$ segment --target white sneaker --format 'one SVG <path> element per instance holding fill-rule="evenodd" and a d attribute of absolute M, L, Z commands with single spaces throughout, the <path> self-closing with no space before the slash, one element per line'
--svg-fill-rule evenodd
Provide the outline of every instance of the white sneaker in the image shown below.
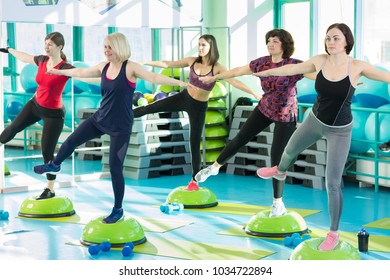
<path fill-rule="evenodd" d="M 277 202 L 272 204 L 270 213 L 269 218 L 277 217 L 286 214 L 287 211 L 285 207 L 283 202 Z"/>
<path fill-rule="evenodd" d="M 209 176 L 213 175 L 217 175 L 219 172 L 219 168 L 217 168 L 212 165 L 208 166 L 208 167 L 201 170 L 195 175 L 195 180 L 198 182 L 202 182 L 206 181 Z"/>

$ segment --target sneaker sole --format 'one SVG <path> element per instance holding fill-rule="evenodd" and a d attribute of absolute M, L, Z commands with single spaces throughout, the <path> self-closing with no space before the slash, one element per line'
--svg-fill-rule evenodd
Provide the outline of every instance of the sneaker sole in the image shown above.
<path fill-rule="evenodd" d="M 203 180 L 200 179 L 202 178 L 198 178 L 195 174 L 195 180 L 200 183 L 205 182 L 210 176 L 214 176 L 219 174 L 218 173 L 216 174 L 211 174 L 208 176 Z"/>
<path fill-rule="evenodd" d="M 284 181 L 286 178 L 286 176 L 282 177 L 272 176 L 262 176 L 258 174 L 260 173 L 256 172 L 257 176 L 263 179 L 269 179 L 274 178 L 280 181 Z"/>
<path fill-rule="evenodd" d="M 60 171 L 54 172 L 50 172 L 38 173 L 33 170 L 36 174 L 45 175 L 47 174 L 56 175 L 60 173 Z"/>

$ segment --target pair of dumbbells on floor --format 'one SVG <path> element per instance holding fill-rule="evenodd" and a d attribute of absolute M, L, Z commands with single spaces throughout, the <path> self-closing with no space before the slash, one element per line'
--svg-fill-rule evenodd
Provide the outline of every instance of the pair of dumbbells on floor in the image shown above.
<path fill-rule="evenodd" d="M 9 212 L 8 211 L 0 210 L 0 220 L 8 220 L 9 216 Z"/>
<path fill-rule="evenodd" d="M 308 234 L 306 234 L 302 236 L 298 233 L 294 233 L 290 236 L 288 236 L 284 238 L 284 245 L 286 246 L 295 248 L 297 246 L 302 242 L 311 238 L 312 237 Z"/>
<path fill-rule="evenodd" d="M 106 241 L 107 242 L 102 242 L 101 244 L 93 245 L 89 246 L 88 251 L 91 255 L 97 255 L 100 251 L 107 252 L 111 249 L 111 245 L 110 242 Z M 127 242 L 122 249 L 122 255 L 125 257 L 129 257 L 133 251 L 134 245 L 132 242 Z"/>

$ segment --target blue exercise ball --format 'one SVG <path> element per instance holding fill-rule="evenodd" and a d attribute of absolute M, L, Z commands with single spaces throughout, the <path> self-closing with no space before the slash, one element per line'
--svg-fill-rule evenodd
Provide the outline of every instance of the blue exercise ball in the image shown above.
<path fill-rule="evenodd" d="M 75 79 L 74 79 L 73 83 L 74 87 L 74 93 L 78 93 L 89 92 L 90 90 L 89 84 L 86 82 Z M 89 68 L 90 66 L 84 62 L 80 61 L 76 61 L 72 64 L 77 68 Z"/>
<path fill-rule="evenodd" d="M 365 128 L 367 120 L 370 114 L 370 112 L 357 110 L 352 110 L 353 121 L 352 136 L 350 149 L 350 153 L 358 154 L 365 153 L 370 149 L 370 144 L 365 142 L 357 141 L 360 140 L 367 140 L 365 132 Z M 354 106 L 351 108 L 356 107 L 358 106 Z"/>
<path fill-rule="evenodd" d="M 79 119 L 80 114 L 80 110 L 85 109 L 95 109 L 99 107 L 99 103 L 100 99 L 97 98 L 92 95 L 88 92 L 84 92 L 75 96 L 75 106 L 74 111 L 75 121 L 78 125 L 80 122 L 80 117 Z"/>
<path fill-rule="evenodd" d="M 138 101 L 142 96 L 143 98 L 143 93 L 140 91 L 138 91 L 136 90 L 133 95 L 132 102 L 134 106 L 138 106 Z"/>
<path fill-rule="evenodd" d="M 358 80 L 363 84 L 358 85 L 356 89 L 355 94 L 356 98 L 360 104 L 364 107 L 369 108 L 376 108 L 390 103 L 389 89 L 387 83 L 373 80 L 369 79 L 365 77 L 360 77 L 362 78 Z M 388 73 L 387 69 L 380 66 L 375 66 L 379 69 Z"/>
<path fill-rule="evenodd" d="M 101 90 L 100 83 L 89 83 L 88 86 L 91 93 L 101 95 Z"/>
<path fill-rule="evenodd" d="M 11 101 L 7 104 L 6 111 L 6 112 L 10 120 L 13 121 L 18 114 L 20 113 L 23 108 L 24 105 L 21 102 L 17 101 Z"/>
<path fill-rule="evenodd" d="M 26 64 L 22 69 L 21 73 L 20 74 L 20 82 L 23 89 L 28 93 L 33 93 L 36 91 L 37 87 L 36 77 L 38 69 L 39 68 L 35 65 L 31 64 Z"/>
<path fill-rule="evenodd" d="M 71 128 L 72 126 L 72 102 L 71 98 L 67 96 L 66 98 L 63 98 L 63 103 L 66 110 L 65 118 L 64 123 L 66 126 Z"/>
<path fill-rule="evenodd" d="M 297 87 L 297 98 L 298 102 L 303 103 L 307 103 L 312 104 L 314 103 L 317 96 L 317 94 L 314 87 L 315 81 L 307 78 L 304 78 L 299 81 L 298 81 L 296 85 Z"/>

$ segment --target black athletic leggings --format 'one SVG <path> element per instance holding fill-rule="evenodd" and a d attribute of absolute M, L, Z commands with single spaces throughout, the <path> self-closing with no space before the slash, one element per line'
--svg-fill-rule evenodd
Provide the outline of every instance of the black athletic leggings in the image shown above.
<path fill-rule="evenodd" d="M 49 109 L 38 105 L 33 97 L 25 105 L 20 113 L 16 117 L 8 127 L 4 129 L 0 136 L 0 142 L 5 144 L 13 139 L 16 134 L 28 127 L 41 120 L 43 120 L 42 137 L 41 141 L 42 153 L 45 164 L 54 158 L 54 153 L 58 140 L 63 128 L 64 122 L 65 110 L 64 108 L 58 109 Z M 55 180 L 56 176 L 48 173 L 46 176 L 48 180 Z"/>
<path fill-rule="evenodd" d="M 122 208 L 122 206 L 125 190 L 125 185 L 123 171 L 123 166 L 129 143 L 131 132 L 115 135 L 110 135 L 109 160 L 109 165 L 113 190 L 114 196 L 114 208 Z M 61 146 L 53 162 L 58 165 L 59 165 L 72 154 L 77 147 L 84 143 L 95 138 L 102 136 L 106 132 L 104 132 L 96 126 L 91 117 L 82 122 L 77 128 L 64 142 Z"/>
<path fill-rule="evenodd" d="M 228 144 L 222 151 L 216 161 L 223 166 L 231 157 L 237 153 L 239 149 L 245 145 L 258 134 L 270 125 L 270 124 L 275 123 L 270 159 L 271 159 L 271 166 L 278 165 L 284 150 L 291 136 L 296 128 L 296 122 L 276 122 L 270 119 L 260 112 L 260 110 L 256 107 L 248 118 L 244 125 L 240 129 L 238 133 Z M 273 179 L 274 198 L 278 198 L 282 197 L 284 186 L 284 182 Z"/>
<path fill-rule="evenodd" d="M 173 112 L 184 111 L 188 113 L 190 124 L 190 146 L 192 162 L 192 176 L 195 181 L 194 177 L 201 168 L 201 161 L 200 144 L 205 121 L 206 112 L 208 107 L 208 101 L 199 101 L 192 98 L 186 89 L 177 94 L 157 101 L 156 101 L 146 106 L 142 106 L 134 109 L 134 117 L 136 118 L 148 114 L 160 112 Z"/>

